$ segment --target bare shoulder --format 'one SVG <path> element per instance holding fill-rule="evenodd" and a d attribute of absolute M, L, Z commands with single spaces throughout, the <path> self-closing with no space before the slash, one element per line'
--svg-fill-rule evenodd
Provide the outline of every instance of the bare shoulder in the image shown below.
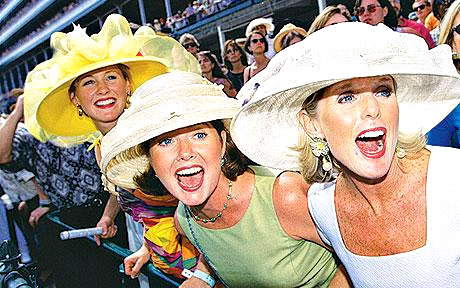
<path fill-rule="evenodd" d="M 291 172 L 283 172 L 275 181 L 273 189 L 273 203 L 280 223 L 285 232 L 294 239 L 307 239 L 318 243 L 320 240 L 317 234 L 316 229 L 309 213 L 308 206 L 307 196 L 310 185 L 307 183 L 299 173 Z"/>

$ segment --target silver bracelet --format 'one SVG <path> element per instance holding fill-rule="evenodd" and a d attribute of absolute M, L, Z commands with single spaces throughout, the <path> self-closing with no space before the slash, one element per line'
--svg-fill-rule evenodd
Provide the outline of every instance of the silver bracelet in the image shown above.
<path fill-rule="evenodd" d="M 195 277 L 207 283 L 210 287 L 214 287 L 215 283 L 215 282 L 214 278 L 210 275 L 202 271 L 197 269 L 193 272 L 187 269 L 185 269 L 182 271 L 182 275 L 187 278 Z"/>

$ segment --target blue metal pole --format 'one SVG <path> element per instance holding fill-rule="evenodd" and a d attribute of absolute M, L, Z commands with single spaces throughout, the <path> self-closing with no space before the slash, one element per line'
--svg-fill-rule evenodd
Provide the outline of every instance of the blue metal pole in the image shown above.
<path fill-rule="evenodd" d="M 144 4 L 143 0 L 138 0 L 139 11 L 140 13 L 141 21 L 142 25 L 145 25 L 147 23 L 146 18 Z"/>
<path fill-rule="evenodd" d="M 166 16 L 168 17 L 172 17 L 172 12 L 171 7 L 170 0 L 164 0 L 166 9 Z"/>

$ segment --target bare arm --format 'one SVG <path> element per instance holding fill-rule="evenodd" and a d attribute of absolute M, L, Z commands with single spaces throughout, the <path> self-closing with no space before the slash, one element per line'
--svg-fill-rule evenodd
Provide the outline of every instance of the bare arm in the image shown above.
<path fill-rule="evenodd" d="M 300 174 L 292 172 L 285 172 L 278 177 L 273 188 L 273 199 L 276 212 L 280 223 L 285 232 L 294 239 L 303 239 L 314 242 L 331 251 L 331 247 L 327 246 L 321 239 L 316 229 L 315 225 L 309 212 L 307 195 L 310 185 L 306 183 Z M 352 286 L 344 267 L 340 264 L 337 271 L 328 287 L 346 288 Z"/>
<path fill-rule="evenodd" d="M 106 204 L 102 217 L 96 225 L 98 227 L 102 227 L 103 232 L 99 237 L 98 235 L 94 236 L 97 245 L 100 246 L 100 238 L 109 238 L 114 237 L 117 231 L 117 227 L 114 221 L 116 217 L 119 212 L 120 208 L 118 201 L 115 195 L 110 194 L 109 198 Z"/>
<path fill-rule="evenodd" d="M 250 70 L 249 66 L 245 68 L 243 74 L 243 84 L 245 84 L 249 79 L 249 74 Z"/>
<path fill-rule="evenodd" d="M 15 108 L 0 128 L 0 164 L 4 164 L 9 163 L 12 159 L 12 144 L 16 129 L 18 124 L 23 117 L 23 96 L 19 96 L 16 104 Z"/>

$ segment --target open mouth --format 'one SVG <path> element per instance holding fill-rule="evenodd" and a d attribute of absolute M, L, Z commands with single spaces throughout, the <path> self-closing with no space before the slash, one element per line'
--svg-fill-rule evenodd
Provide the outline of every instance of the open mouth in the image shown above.
<path fill-rule="evenodd" d="M 377 127 L 379 128 L 375 128 L 362 131 L 358 136 L 355 141 L 356 144 L 363 155 L 369 158 L 378 158 L 382 157 L 385 153 L 386 128 L 381 127 Z"/>
<path fill-rule="evenodd" d="M 203 168 L 199 167 L 200 166 L 195 166 L 193 167 L 192 167 L 180 169 L 176 172 L 176 178 L 178 181 L 179 186 L 184 190 L 190 192 L 196 191 L 196 190 L 200 188 L 203 182 L 204 171 Z"/>
<path fill-rule="evenodd" d="M 115 103 L 115 99 L 111 98 L 107 98 L 109 99 L 103 99 L 96 101 L 95 105 L 98 107 L 103 108 L 108 107 L 114 104 Z"/>

